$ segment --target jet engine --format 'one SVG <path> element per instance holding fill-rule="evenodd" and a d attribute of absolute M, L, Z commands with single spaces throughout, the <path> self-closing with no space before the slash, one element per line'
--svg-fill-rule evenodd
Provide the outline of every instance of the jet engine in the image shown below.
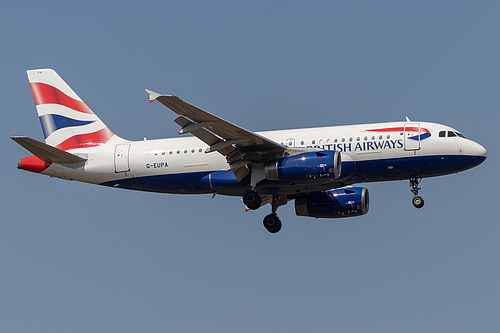
<path fill-rule="evenodd" d="M 341 154 L 337 151 L 318 151 L 316 152 L 307 152 L 282 158 L 272 162 L 268 162 L 264 168 L 266 179 L 271 180 L 297 181 L 324 178 L 329 178 L 338 179 L 341 174 Z"/>
<path fill-rule="evenodd" d="M 307 216 L 319 218 L 332 218 L 358 216 L 366 214 L 369 208 L 369 194 L 368 189 L 360 187 L 350 187 L 346 188 L 342 188 L 329 190 L 298 198 L 295 201 L 295 208 L 297 216 Z"/>

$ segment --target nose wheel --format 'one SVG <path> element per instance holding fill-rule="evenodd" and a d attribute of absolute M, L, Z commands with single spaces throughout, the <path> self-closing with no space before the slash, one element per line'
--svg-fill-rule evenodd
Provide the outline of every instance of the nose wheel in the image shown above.
<path fill-rule="evenodd" d="M 414 196 L 412 200 L 413 205 L 417 208 L 422 208 L 424 205 L 424 201 L 422 197 L 418 196 Z"/>
<path fill-rule="evenodd" d="M 416 176 L 411 176 L 410 179 L 410 183 L 411 191 L 414 195 L 412 202 L 415 208 L 422 208 L 424 205 L 424 201 L 422 197 L 418 195 L 420 189 L 419 184 L 421 180 L 421 177 L 420 179 Z"/>

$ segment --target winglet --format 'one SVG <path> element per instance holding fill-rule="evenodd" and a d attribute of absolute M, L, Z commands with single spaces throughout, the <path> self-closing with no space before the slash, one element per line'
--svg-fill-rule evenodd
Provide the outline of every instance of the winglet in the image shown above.
<path fill-rule="evenodd" d="M 149 103 L 151 103 L 159 97 L 162 95 L 160 94 L 159 94 L 150 90 L 146 89 L 145 90 L 149 95 Z"/>

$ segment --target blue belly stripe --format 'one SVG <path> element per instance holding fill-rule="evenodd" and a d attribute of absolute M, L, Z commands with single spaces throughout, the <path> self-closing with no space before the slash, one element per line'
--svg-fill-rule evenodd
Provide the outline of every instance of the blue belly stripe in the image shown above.
<path fill-rule="evenodd" d="M 349 184 L 407 179 L 413 174 L 425 178 L 455 173 L 469 169 L 480 164 L 486 159 L 482 156 L 452 155 L 446 156 L 416 156 L 401 158 L 360 161 L 355 162 L 355 170 L 353 175 L 348 179 L 342 180 L 342 184 Z M 157 175 L 123 179 L 102 183 L 100 185 L 129 189 L 164 193 L 185 194 L 201 194 L 214 192 L 206 181 L 201 180 L 213 171 L 202 172 L 171 174 Z M 230 188 L 223 194 L 234 195 L 239 195 L 246 187 L 250 188 L 249 183 L 245 180 Z M 257 186 L 263 188 L 280 186 L 280 182 L 264 180 Z M 346 162 L 346 167 L 352 168 L 354 162 Z"/>

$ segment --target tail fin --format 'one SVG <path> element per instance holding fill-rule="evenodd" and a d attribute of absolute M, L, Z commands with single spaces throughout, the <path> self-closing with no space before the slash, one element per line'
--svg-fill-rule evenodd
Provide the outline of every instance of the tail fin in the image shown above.
<path fill-rule="evenodd" d="M 65 151 L 77 148 L 84 148 L 97 146 L 105 144 L 114 137 L 118 138 L 108 128 L 54 70 L 50 69 L 27 70 L 28 77 L 35 101 L 36 106 L 46 143 Z"/>

